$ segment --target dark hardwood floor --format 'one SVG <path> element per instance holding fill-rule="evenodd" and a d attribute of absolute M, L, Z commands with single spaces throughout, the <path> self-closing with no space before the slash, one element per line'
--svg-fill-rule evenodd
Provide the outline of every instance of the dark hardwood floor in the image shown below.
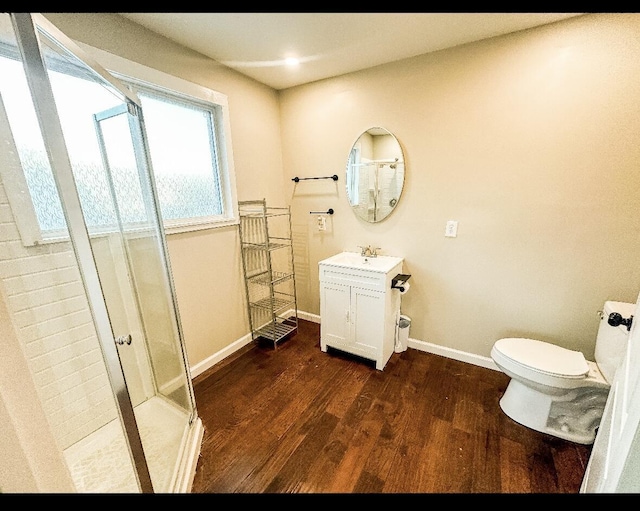
<path fill-rule="evenodd" d="M 393 355 L 383 371 L 376 370 L 374 363 L 333 350 L 322 354 L 319 345 L 319 325 L 301 319 L 298 334 L 278 346 L 251 344 L 194 379 L 196 406 L 206 429 L 192 489 L 196 493 L 578 493 L 591 448 L 527 429 L 506 417 L 497 404 L 509 380 L 503 373 L 411 349 Z"/>

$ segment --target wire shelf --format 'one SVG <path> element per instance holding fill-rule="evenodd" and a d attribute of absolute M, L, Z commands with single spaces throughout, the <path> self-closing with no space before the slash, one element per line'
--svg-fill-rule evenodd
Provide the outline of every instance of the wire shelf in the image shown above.
<path fill-rule="evenodd" d="M 252 275 L 247 276 L 247 279 L 253 283 L 264 284 L 279 284 L 293 278 L 294 274 L 293 273 L 273 271 L 270 279 L 270 276 L 268 270 L 264 270 L 259 272 Z"/>
<path fill-rule="evenodd" d="M 256 339 L 261 338 L 272 341 L 276 343 L 284 338 L 297 332 L 297 323 L 293 321 L 290 322 L 286 321 L 282 323 L 275 323 L 267 325 L 254 332 L 254 338 Z"/>
<path fill-rule="evenodd" d="M 238 202 L 240 219 L 239 226 L 240 242 L 251 333 L 254 341 L 260 338 L 272 340 L 275 350 L 278 341 L 296 332 L 298 324 L 293 249 L 291 226 L 290 208 L 266 207 L 266 199 Z M 277 314 L 290 315 L 287 319 Z"/>

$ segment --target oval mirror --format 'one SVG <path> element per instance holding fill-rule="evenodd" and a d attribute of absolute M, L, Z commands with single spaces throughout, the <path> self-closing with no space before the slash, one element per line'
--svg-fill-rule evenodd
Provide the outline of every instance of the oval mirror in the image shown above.
<path fill-rule="evenodd" d="M 353 145 L 350 152 L 346 168 L 346 183 L 348 200 L 355 214 L 362 220 L 373 223 L 381 221 L 388 217 L 398 204 L 403 189 L 405 169 L 402 149 L 396 137 L 386 129 L 379 127 L 373 127 L 362 133 Z"/>

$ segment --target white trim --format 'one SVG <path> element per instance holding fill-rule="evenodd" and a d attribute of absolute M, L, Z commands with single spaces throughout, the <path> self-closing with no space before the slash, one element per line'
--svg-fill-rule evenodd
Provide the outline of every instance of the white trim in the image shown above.
<path fill-rule="evenodd" d="M 462 351 L 411 338 L 409 338 L 407 342 L 407 346 L 414 349 L 425 352 L 443 356 L 452 359 L 498 371 L 500 370 L 493 360 L 489 357 L 485 357 Z"/>
<path fill-rule="evenodd" d="M 187 224 L 178 223 L 175 225 L 170 224 L 171 221 L 165 221 L 165 225 L 164 230 L 167 235 L 176 234 L 201 230 L 212 229 L 239 224 L 239 218 L 229 219 L 214 222 L 210 221 L 200 222 L 202 223 L 195 222 Z"/>
<path fill-rule="evenodd" d="M 297 314 L 299 319 L 303 319 L 312 322 L 320 324 L 320 316 L 315 314 L 313 314 L 298 310 Z"/>
<path fill-rule="evenodd" d="M 100 64 L 112 73 L 121 77 L 147 86 L 164 88 L 169 93 L 176 92 L 210 103 L 228 106 L 228 99 L 226 95 L 205 87 L 175 76 L 127 59 L 95 47 L 79 42 L 79 46 L 92 55 Z"/>
<path fill-rule="evenodd" d="M 438 355 L 463 362 L 497 371 L 501 371 L 491 358 L 473 354 L 459 350 L 438 345 L 417 339 L 409 338 L 407 341 L 407 347 L 421 351 Z M 252 338 L 250 333 L 241 338 L 196 365 L 191 367 L 191 376 L 194 378 L 243 347 L 251 342 Z M 312 322 L 320 324 L 320 316 L 318 315 L 298 310 L 297 314 L 299 319 L 303 319 Z"/>
<path fill-rule="evenodd" d="M 241 338 L 215 353 L 201 362 L 190 367 L 190 370 L 192 379 L 201 374 L 221 361 L 252 342 L 252 337 L 250 333 Z"/>

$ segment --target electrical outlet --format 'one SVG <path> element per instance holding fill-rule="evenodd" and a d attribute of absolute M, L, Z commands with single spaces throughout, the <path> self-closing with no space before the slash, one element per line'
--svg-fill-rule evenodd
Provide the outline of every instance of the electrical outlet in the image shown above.
<path fill-rule="evenodd" d="M 445 230 L 445 237 L 456 237 L 457 235 L 457 230 L 458 222 L 453 220 L 451 220 L 447 222 Z"/>
<path fill-rule="evenodd" d="M 326 231 L 326 218 L 323 216 L 319 216 L 317 221 L 318 223 L 318 230 L 321 231 Z"/>

